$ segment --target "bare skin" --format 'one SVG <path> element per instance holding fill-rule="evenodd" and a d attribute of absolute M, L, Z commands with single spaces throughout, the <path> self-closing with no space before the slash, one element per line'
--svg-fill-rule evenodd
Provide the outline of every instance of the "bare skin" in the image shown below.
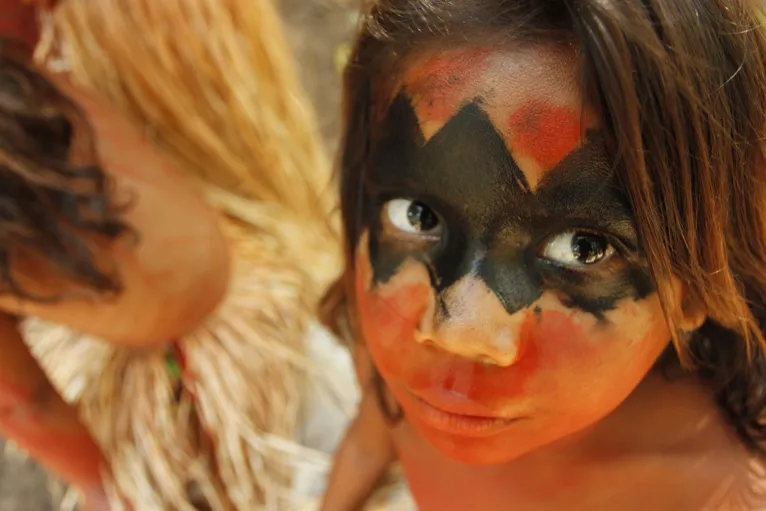
<path fill-rule="evenodd" d="M 357 309 L 363 335 L 374 363 L 407 418 L 389 432 L 421 511 L 496 510 L 711 510 L 752 511 L 766 508 L 766 498 L 758 491 L 763 483 L 763 462 L 748 453 L 718 410 L 711 393 L 691 376 L 668 380 L 653 368 L 670 341 L 670 331 L 637 243 L 631 215 L 611 178 L 600 136 L 599 113 L 583 105 L 578 89 L 576 55 L 571 48 L 534 46 L 500 50 L 473 48 L 423 54 L 412 60 L 381 119 L 381 138 L 371 157 L 364 233 L 358 244 L 356 263 Z M 692 332 L 704 322 L 707 313 L 687 295 L 680 282 L 672 282 L 682 329 Z M 381 435 L 376 431 L 350 433 L 349 444 Z"/>
<path fill-rule="evenodd" d="M 396 457 L 393 440 L 388 425 L 380 411 L 372 380 L 370 356 L 362 344 L 355 351 L 355 363 L 358 379 L 362 384 L 362 399 L 356 416 L 335 454 L 333 467 L 320 511 L 355 511 L 362 508 L 385 473 Z"/>

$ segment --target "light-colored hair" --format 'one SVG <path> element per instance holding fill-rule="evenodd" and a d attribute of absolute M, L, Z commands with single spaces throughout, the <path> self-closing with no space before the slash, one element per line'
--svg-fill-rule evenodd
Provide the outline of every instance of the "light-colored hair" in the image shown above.
<path fill-rule="evenodd" d="M 148 136 L 183 168 L 206 185 L 213 199 L 231 214 L 282 238 L 281 242 L 298 250 L 316 274 L 332 273 L 337 251 L 337 227 L 333 214 L 337 213 L 337 194 L 332 186 L 332 166 L 322 143 L 314 111 L 302 87 L 279 14 L 270 1 L 209 0 L 112 0 L 104 1 L 70 0 L 61 3 L 44 25 L 43 38 L 35 57 L 51 66 L 64 61 L 64 69 L 78 85 L 102 97 L 146 130 Z"/>
<path fill-rule="evenodd" d="M 191 390 L 182 385 L 176 398 L 177 378 L 168 369 L 166 347 L 141 353 L 80 338 L 56 325 L 30 323 L 27 331 L 35 351 L 64 393 L 76 401 L 110 461 L 120 498 L 140 509 L 170 508 L 191 509 L 202 501 L 217 509 L 248 509 L 270 505 L 282 508 L 290 498 L 291 474 L 297 464 L 325 463 L 323 455 L 294 442 L 310 365 L 304 346 L 318 299 L 339 272 L 341 247 L 335 221 L 337 194 L 331 185 L 332 172 L 311 106 L 301 86 L 279 14 L 270 0 L 65 0 L 44 17 L 43 39 L 35 58 L 50 69 L 67 72 L 76 85 L 107 102 L 143 129 L 152 141 L 198 183 L 221 213 L 234 261 L 228 297 L 206 322 L 180 340 L 168 339 L 183 355 Z M 314 379 L 315 391 L 324 384 Z"/>

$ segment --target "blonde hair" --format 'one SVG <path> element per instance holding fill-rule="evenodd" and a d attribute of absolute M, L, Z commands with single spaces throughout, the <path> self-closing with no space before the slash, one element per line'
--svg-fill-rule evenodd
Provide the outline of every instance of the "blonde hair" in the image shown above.
<path fill-rule="evenodd" d="M 49 68 L 67 72 L 76 84 L 114 106 L 133 121 L 200 186 L 222 212 L 235 263 L 228 298 L 204 324 L 178 342 L 194 384 L 185 399 L 174 398 L 176 381 L 168 374 L 164 350 L 145 353 L 110 347 L 85 339 L 68 340 L 69 331 L 45 324 L 31 324 L 27 331 L 36 352 L 63 393 L 76 402 L 112 464 L 119 498 L 139 509 L 192 509 L 197 503 L 190 493 L 197 493 L 215 509 L 285 508 L 295 464 L 312 466 L 325 464 L 324 455 L 294 442 L 307 377 L 313 389 L 325 385 L 308 360 L 304 344 L 320 296 L 341 269 L 341 249 L 335 215 L 337 194 L 331 185 L 331 163 L 324 151 L 312 108 L 301 86 L 278 13 L 269 0 L 68 0 L 44 16 L 43 39 L 35 58 Z"/>
<path fill-rule="evenodd" d="M 194 177 L 206 184 L 213 201 L 248 224 L 279 236 L 281 242 L 298 250 L 309 265 L 319 266 L 313 273 L 333 273 L 338 243 L 336 211 L 337 194 L 332 185 L 332 167 L 324 149 L 313 110 L 301 86 L 279 14 L 270 1 L 208 0 L 134 0 L 82 1 L 72 0 L 61 3 L 46 21 L 36 58 L 49 64 L 62 60 L 73 81 L 102 97 L 149 131 L 147 135 Z"/>

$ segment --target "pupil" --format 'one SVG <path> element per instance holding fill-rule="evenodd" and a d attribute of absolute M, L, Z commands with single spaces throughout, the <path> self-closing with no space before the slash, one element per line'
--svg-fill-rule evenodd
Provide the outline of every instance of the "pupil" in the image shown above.
<path fill-rule="evenodd" d="M 608 245 L 605 239 L 595 236 L 587 234 L 577 234 L 573 237 L 572 244 L 572 249 L 575 256 L 578 261 L 583 264 L 594 264 L 605 257 Z"/>
<path fill-rule="evenodd" d="M 438 219 L 433 211 L 426 205 L 420 202 L 413 202 L 410 206 L 407 212 L 407 216 L 410 223 L 413 227 L 421 231 L 428 231 L 434 228 L 438 225 Z"/>

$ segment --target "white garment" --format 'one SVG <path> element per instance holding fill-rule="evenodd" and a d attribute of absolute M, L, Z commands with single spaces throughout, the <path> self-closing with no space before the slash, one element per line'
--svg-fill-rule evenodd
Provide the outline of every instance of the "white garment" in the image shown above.
<path fill-rule="evenodd" d="M 307 379 L 303 404 L 301 426 L 297 434 L 296 442 L 323 455 L 322 460 L 315 458 L 301 458 L 294 473 L 293 490 L 296 511 L 315 511 L 319 507 L 331 468 L 332 454 L 341 442 L 350 423 L 356 415 L 360 394 L 351 353 L 337 341 L 334 336 L 317 323 L 309 328 L 306 345 L 306 351 L 318 372 Z M 381 504 L 368 506 L 369 511 L 412 511 L 417 510 L 403 481 L 398 486 L 386 489 L 386 495 Z"/>

